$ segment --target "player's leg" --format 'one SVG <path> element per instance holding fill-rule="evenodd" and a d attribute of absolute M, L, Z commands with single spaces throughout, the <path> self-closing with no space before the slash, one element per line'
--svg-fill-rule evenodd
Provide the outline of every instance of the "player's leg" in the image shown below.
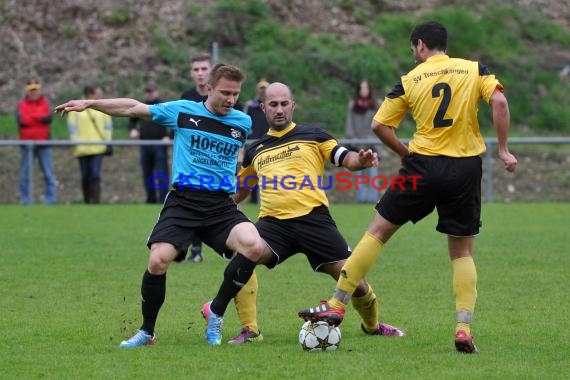
<path fill-rule="evenodd" d="M 340 313 L 350 301 L 353 294 L 359 284 L 374 264 L 382 249 L 384 244 L 399 227 L 389 222 L 378 214 L 374 220 L 341 269 L 336 288 L 331 299 L 325 303 L 315 307 L 304 309 L 299 312 L 300 317 L 307 320 L 325 320 L 330 323 L 335 324 L 341 324 L 344 313 Z"/>
<path fill-rule="evenodd" d="M 351 299 L 353 306 L 360 316 L 362 321 L 361 326 L 363 332 L 369 335 L 394 336 L 400 337 L 405 335 L 404 330 L 400 328 L 381 321 L 379 317 L 379 303 L 372 287 L 363 279 L 355 290 Z"/>
<path fill-rule="evenodd" d="M 453 272 L 453 287 L 456 304 L 456 333 L 455 344 L 458 351 L 469 353 L 477 351 L 471 335 L 471 324 L 477 296 L 477 274 L 475 264 L 472 255 L 474 237 L 458 237 L 448 236 L 448 243 Z"/>
<path fill-rule="evenodd" d="M 120 347 L 128 348 L 155 344 L 155 338 L 154 329 L 159 311 L 164 302 L 166 291 L 166 272 L 169 265 L 179 254 L 178 250 L 170 243 L 159 242 L 152 244 L 147 269 L 143 275 L 141 286 L 141 309 L 143 318 L 143 322 L 139 330 L 132 338 L 121 342 Z"/>
<path fill-rule="evenodd" d="M 265 242 L 266 246 L 263 254 L 257 264 L 264 264 L 269 268 L 273 268 L 280 262 L 297 253 L 297 240 L 298 236 L 290 229 L 290 220 L 281 220 L 271 217 L 263 217 L 256 223 L 256 227 L 260 235 Z M 241 291 L 236 295 L 235 300 L 236 310 L 243 328 L 239 334 L 228 343 L 232 344 L 238 344 L 261 341 L 263 338 L 257 324 L 257 309 L 256 305 L 258 288 L 257 283 L 257 277 L 254 271 L 252 276 Z"/>
<path fill-rule="evenodd" d="M 342 268 L 335 292 L 331 301 L 333 305 L 341 303 L 345 305 L 347 304 L 356 288 L 375 263 L 384 245 L 400 226 L 392 223 L 380 215 L 377 214 L 365 233 Z"/>
<path fill-rule="evenodd" d="M 350 247 L 339 231 L 327 208 L 319 208 L 299 220 L 298 233 L 297 233 L 301 251 L 306 254 L 314 270 L 326 272 L 340 283 L 345 273 L 347 261 L 351 256 Z M 312 313 L 309 309 L 305 315 L 301 311 L 301 316 L 313 320 L 325 320 L 329 323 L 335 325 L 340 323 L 344 317 L 345 303 L 340 305 L 333 305 L 329 302 L 323 302 Z M 357 280 L 354 288 L 350 289 L 350 294 L 356 291 L 358 297 L 363 297 L 367 299 L 362 301 L 362 305 L 368 301 L 372 304 L 366 317 L 371 329 L 375 329 L 378 322 L 378 317 L 374 293 L 368 294 L 369 287 L 362 279 L 364 275 L 362 273 L 362 278 Z"/>
<path fill-rule="evenodd" d="M 231 230 L 226 241 L 226 247 L 231 250 L 236 252 L 228 264 L 224 272 L 224 279 L 217 296 L 214 299 L 211 306 L 212 311 L 219 315 L 223 315 L 229 303 L 248 281 L 252 274 L 257 262 L 262 256 L 265 249 L 265 245 L 253 223 L 248 221 L 237 224 Z"/>
<path fill-rule="evenodd" d="M 439 217 L 436 229 L 448 236 L 448 249 L 452 265 L 453 277 L 453 289 L 455 297 L 456 327 L 455 346 L 458 351 L 466 353 L 472 353 L 477 352 L 471 333 L 471 326 L 477 295 L 477 276 L 476 267 L 473 259 L 474 237 L 479 234 L 481 211 L 481 193 L 482 161 L 479 156 L 460 159 L 441 158 L 436 161 L 437 167 L 441 180 L 446 180 L 447 187 L 441 189 L 437 204 L 437 209 Z"/>
<path fill-rule="evenodd" d="M 178 250 L 170 243 L 157 242 L 152 244 L 150 254 L 148 267 L 143 277 L 141 289 L 143 322 L 142 329 L 150 333 L 154 333 L 154 328 L 159 310 L 163 303 L 165 298 L 166 288 L 166 273 L 169 265 L 179 254 Z"/>
<path fill-rule="evenodd" d="M 405 336 L 405 332 L 400 328 L 388 324 L 379 320 L 379 306 L 377 297 L 369 283 L 367 283 L 363 278 L 356 288 L 351 299 L 353 306 L 361 318 L 361 327 L 364 332 L 369 335 L 396 336 Z M 336 280 L 338 280 L 340 273 L 345 261 L 342 261 L 328 264 L 323 266 L 323 270 Z"/>
<path fill-rule="evenodd" d="M 244 344 L 250 342 L 256 342 L 261 341 L 263 337 L 259 329 L 257 319 L 257 305 L 258 283 L 255 270 L 248 281 L 235 297 L 234 299 L 236 310 L 242 326 L 241 332 L 235 337 L 227 342 L 231 344 Z"/>
<path fill-rule="evenodd" d="M 435 206 L 435 201 L 430 195 L 429 183 L 421 157 L 414 155 L 403 158 L 403 167 L 399 170 L 400 177 L 407 179 L 402 183 L 403 187 L 396 186 L 387 190 L 376 206 L 377 213 L 374 219 L 341 270 L 341 274 L 332 298 L 325 303 L 318 306 L 301 310 L 297 315 L 306 320 L 327 320 L 329 315 L 334 315 L 336 311 L 343 309 L 350 300 L 354 291 L 360 282 L 375 263 L 384 245 L 397 230 L 402 225 L 411 220 L 416 222 L 432 212 Z"/>
<path fill-rule="evenodd" d="M 167 198 L 158 220 L 146 243 L 150 250 L 148 265 L 142 279 L 141 288 L 141 309 L 143 317 L 143 323 L 139 331 L 130 339 L 121 343 L 121 347 L 135 347 L 154 343 L 154 329 L 159 311 L 165 299 L 166 287 L 166 273 L 170 264 L 175 260 L 183 260 L 194 231 L 201 223 L 200 213 L 193 214 L 192 207 L 195 203 L 193 199 L 187 200 L 183 193 L 173 190 Z"/>
<path fill-rule="evenodd" d="M 250 279 L 256 264 L 261 258 L 265 249 L 265 244 L 255 227 L 228 197 L 227 212 L 221 213 L 217 224 L 209 226 L 202 234 L 203 241 L 221 255 L 228 250 L 236 252 L 224 271 L 224 278 L 215 298 L 203 306 L 202 313 L 207 323 L 207 327 L 205 335 L 208 342 L 213 345 L 221 345 L 222 335 L 221 330 L 223 323 L 223 317 L 229 303 L 238 293 Z"/>

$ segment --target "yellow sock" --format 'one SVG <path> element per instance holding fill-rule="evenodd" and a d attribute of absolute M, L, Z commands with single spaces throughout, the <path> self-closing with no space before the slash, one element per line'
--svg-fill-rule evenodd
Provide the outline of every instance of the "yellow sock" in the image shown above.
<path fill-rule="evenodd" d="M 256 273 L 254 271 L 251 277 L 234 299 L 238 316 L 243 327 L 247 327 L 256 333 L 259 333 L 257 321 L 257 313 L 256 304 L 258 289 L 258 283 Z"/>
<path fill-rule="evenodd" d="M 357 286 L 374 264 L 384 244 L 378 239 L 368 232 L 366 232 L 346 262 L 342 269 L 341 274 L 337 283 L 337 288 L 342 291 L 351 294 L 353 293 Z"/>
<path fill-rule="evenodd" d="M 329 305 L 333 308 L 343 308 L 347 305 L 334 297 L 329 300 L 328 301 Z"/>
<path fill-rule="evenodd" d="M 372 287 L 369 284 L 369 288 L 367 294 L 361 297 L 352 297 L 352 304 L 361 317 L 363 326 L 366 330 L 371 332 L 376 330 L 378 325 L 379 317 L 379 312 L 378 307 L 377 298 L 373 291 Z"/>
<path fill-rule="evenodd" d="M 460 322 L 456 323 L 456 332 L 460 330 L 464 330 L 468 335 L 471 335 L 470 328 L 470 324 L 464 323 L 458 323 Z"/>
<path fill-rule="evenodd" d="M 477 281 L 477 275 L 475 265 L 472 257 L 462 257 L 452 261 L 453 271 L 453 286 L 456 302 L 456 330 L 464 330 L 470 335 L 470 327 L 477 297 L 477 291 L 476 287 Z"/>

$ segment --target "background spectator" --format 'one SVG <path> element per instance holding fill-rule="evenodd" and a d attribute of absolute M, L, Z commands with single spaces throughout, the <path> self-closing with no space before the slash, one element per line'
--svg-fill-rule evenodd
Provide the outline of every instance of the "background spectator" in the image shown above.
<path fill-rule="evenodd" d="M 100 204 L 101 184 L 100 172 L 104 155 L 107 146 L 103 144 L 101 145 L 78 145 L 75 147 L 74 156 L 78 158 L 79 162 L 81 177 L 81 183 L 83 196 L 85 204 Z M 70 112 L 68 116 L 68 127 L 71 139 L 75 141 L 100 141 L 111 140 L 113 127 L 111 117 L 97 110 L 89 109 L 82 113 L 74 112 Z M 85 99 L 100 99 L 102 96 L 102 88 L 88 85 L 84 89 L 84 95 Z"/>
<path fill-rule="evenodd" d="M 349 102 L 345 126 L 346 136 L 352 139 L 378 139 L 372 131 L 371 126 L 372 120 L 379 106 L 379 101 L 375 98 L 371 89 L 370 84 L 367 80 L 362 80 L 356 88 L 354 96 Z M 357 192 L 357 201 L 360 203 L 376 203 L 378 199 L 378 191 L 373 188 L 370 184 L 365 185 L 359 185 Z M 361 171 L 360 175 L 366 175 L 371 181 L 374 176 L 378 175 L 378 167 L 372 167 Z M 376 152 L 378 145 L 366 144 L 358 144 L 354 148 L 355 150 L 372 148 Z"/>
<path fill-rule="evenodd" d="M 168 174 L 168 147 L 165 145 L 142 145 L 140 148 L 140 162 L 142 170 L 143 185 L 146 193 L 146 204 L 163 203 L 167 193 L 169 184 L 167 179 L 165 183 L 157 184 L 149 180 L 154 172 L 160 172 Z M 145 140 L 170 140 L 170 133 L 165 127 L 150 120 L 135 118 L 130 118 L 129 122 L 130 138 Z M 146 104 L 157 104 L 161 102 L 158 88 L 153 85 L 147 85 L 144 90 Z M 158 191 L 156 185 L 160 185 Z"/>
<path fill-rule="evenodd" d="M 265 114 L 261 108 L 260 104 L 265 100 L 265 91 L 270 83 L 263 77 L 256 85 L 257 92 L 254 98 L 247 101 L 243 110 L 247 114 L 252 118 L 252 131 L 248 138 L 249 139 L 257 139 L 265 135 L 269 128 Z"/>
<path fill-rule="evenodd" d="M 191 66 L 190 69 L 190 74 L 195 86 L 187 90 L 182 93 L 181 99 L 184 99 L 199 102 L 205 101 L 207 97 L 207 88 L 209 76 L 211 68 L 211 58 L 209 54 L 205 53 L 201 53 L 192 57 L 190 61 Z M 238 99 L 233 108 L 240 110 L 244 109 Z"/>
<path fill-rule="evenodd" d="M 50 140 L 50 126 L 53 116 L 53 111 L 49 102 L 45 96 L 41 93 L 41 84 L 35 78 L 27 83 L 25 97 L 18 103 L 16 113 L 16 118 L 19 129 L 19 136 L 21 140 Z M 44 200 L 44 204 L 52 204 L 56 203 L 57 194 L 56 181 L 53 173 L 52 164 L 52 151 L 50 146 L 36 146 L 32 148 L 28 146 L 21 146 L 21 155 L 20 178 L 19 188 L 21 197 L 22 204 L 29 205 L 34 201 L 31 199 L 32 189 L 30 189 L 32 170 L 34 163 L 34 158 L 38 158 L 41 170 L 43 171 L 45 187 Z M 33 148 L 33 152 L 29 151 Z"/>
<path fill-rule="evenodd" d="M 252 131 L 248 139 L 253 140 L 257 139 L 265 135 L 269 128 L 265 114 L 261 108 L 261 104 L 265 99 L 265 91 L 270 83 L 265 78 L 261 78 L 256 87 L 257 92 L 255 97 L 247 101 L 243 111 L 251 117 L 252 121 Z M 256 188 L 251 191 L 249 199 L 251 203 L 258 203 L 258 189 Z"/>

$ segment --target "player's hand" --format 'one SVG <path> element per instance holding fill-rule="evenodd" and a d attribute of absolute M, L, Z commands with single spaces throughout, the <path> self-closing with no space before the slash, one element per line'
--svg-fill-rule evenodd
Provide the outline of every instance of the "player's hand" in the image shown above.
<path fill-rule="evenodd" d="M 499 151 L 499 156 L 502 161 L 503 161 L 505 170 L 509 172 L 514 172 L 516 169 L 518 162 L 515 156 L 508 151 Z"/>
<path fill-rule="evenodd" d="M 61 116 L 63 117 L 64 116 L 68 113 L 74 111 L 79 112 L 83 111 L 87 108 L 88 108 L 87 102 L 84 100 L 72 100 L 58 106 L 54 108 L 56 112 L 61 112 Z"/>
<path fill-rule="evenodd" d="M 358 158 L 359 162 L 363 168 L 376 167 L 378 167 L 380 158 L 379 158 L 378 154 L 370 149 L 364 150 L 365 149 L 361 149 L 358 153 Z"/>

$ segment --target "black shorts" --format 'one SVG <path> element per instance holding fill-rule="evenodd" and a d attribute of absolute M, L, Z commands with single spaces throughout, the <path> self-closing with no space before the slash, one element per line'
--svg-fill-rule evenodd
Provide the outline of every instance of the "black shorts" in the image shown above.
<path fill-rule="evenodd" d="M 147 242 L 148 247 L 157 242 L 166 242 L 174 245 L 179 252 L 178 257 L 174 260 L 179 261 L 183 260 L 195 235 L 199 236 L 202 241 L 221 255 L 226 251 L 226 241 L 233 227 L 242 222 L 251 222 L 237 207 L 235 203 L 226 192 L 203 191 L 193 190 L 171 190 L 167 196 L 157 222 Z"/>
<path fill-rule="evenodd" d="M 402 225 L 409 221 L 415 223 L 431 213 L 436 207 L 439 217 L 436 231 L 455 236 L 473 236 L 478 234 L 480 229 L 482 161 L 479 156 L 459 158 L 440 156 L 426 156 L 413 153 L 405 157 L 399 175 L 406 178 L 404 185 L 405 189 L 402 189 L 392 181 L 392 187 L 388 188 L 376 206 L 378 213 L 390 222 L 396 225 Z M 409 176 L 421 176 L 415 179 Z"/>
<path fill-rule="evenodd" d="M 256 224 L 259 233 L 274 253 L 273 261 L 266 266 L 271 269 L 297 253 L 304 253 L 308 259 L 311 266 L 315 271 L 322 271 L 324 264 L 345 260 L 351 255 L 351 250 L 347 243 L 338 230 L 336 224 L 332 218 L 327 207 L 321 206 L 314 209 L 308 214 L 300 217 L 288 219 L 279 219 L 272 217 L 261 218 Z"/>

